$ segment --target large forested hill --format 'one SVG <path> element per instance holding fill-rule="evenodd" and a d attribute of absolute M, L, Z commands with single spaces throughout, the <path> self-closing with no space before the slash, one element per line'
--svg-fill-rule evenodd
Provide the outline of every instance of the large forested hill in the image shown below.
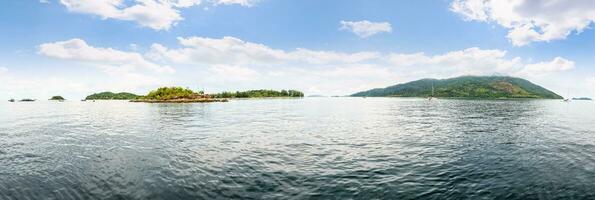
<path fill-rule="evenodd" d="M 483 98 L 487 99 L 496 98 L 528 98 L 551 99 L 561 99 L 562 97 L 542 87 L 532 83 L 524 79 L 505 76 L 463 76 L 459 77 L 446 79 L 423 79 L 402 84 L 360 92 L 351 95 L 361 97 L 385 97 L 389 96 L 402 97 L 428 97 L 432 95 L 432 87 L 434 87 L 434 97 L 462 98 Z"/>

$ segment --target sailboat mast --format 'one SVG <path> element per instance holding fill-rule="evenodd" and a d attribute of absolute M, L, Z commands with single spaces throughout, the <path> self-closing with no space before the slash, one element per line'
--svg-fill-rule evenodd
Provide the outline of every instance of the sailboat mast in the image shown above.
<path fill-rule="evenodd" d="M 432 100 L 434 96 L 434 84 L 432 80 L 431 84 L 432 88 L 431 94 L 428 98 L 428 100 Z"/>

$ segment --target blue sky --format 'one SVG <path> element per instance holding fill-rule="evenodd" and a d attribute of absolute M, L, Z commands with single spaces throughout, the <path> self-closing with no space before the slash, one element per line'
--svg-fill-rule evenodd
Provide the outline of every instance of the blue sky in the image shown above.
<path fill-rule="evenodd" d="M 422 0 L 418 1 L 308 0 L 109 0 L 103 1 L 81 0 L 23 0 L 0 2 L 0 25 L 2 29 L 0 42 L 0 98 L 46 98 L 52 95 L 62 95 L 72 99 L 82 98 L 89 94 L 108 90 L 144 93 L 155 87 L 177 85 L 210 92 L 264 88 L 279 89 L 289 88 L 301 90 L 309 94 L 345 95 L 361 90 L 385 86 L 421 78 L 445 78 L 462 75 L 480 75 L 503 74 L 526 78 L 566 96 L 595 96 L 595 47 L 595 33 L 591 28 L 595 11 L 595 6 L 585 3 L 554 0 L 532 1 L 518 0 Z"/>

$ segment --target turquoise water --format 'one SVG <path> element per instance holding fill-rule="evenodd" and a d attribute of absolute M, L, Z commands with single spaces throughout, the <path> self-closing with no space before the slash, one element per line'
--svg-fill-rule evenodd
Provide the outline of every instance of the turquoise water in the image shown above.
<path fill-rule="evenodd" d="M 422 99 L 388 98 L 305 98 L 301 99 L 236 100 L 225 103 L 199 104 L 149 104 L 118 101 L 107 102 L 0 102 L 0 199 L 295 199 L 595 199 L 595 104 L 589 101 L 561 102 L 557 100 L 489 101 L 445 100 L 429 101 Z"/>

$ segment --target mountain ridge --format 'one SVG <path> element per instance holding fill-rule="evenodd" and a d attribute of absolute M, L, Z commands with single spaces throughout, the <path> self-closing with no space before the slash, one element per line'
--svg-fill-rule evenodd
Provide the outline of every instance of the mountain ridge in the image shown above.
<path fill-rule="evenodd" d="M 432 96 L 432 87 L 434 87 L 434 97 L 453 98 L 474 98 L 487 99 L 518 98 L 543 99 L 562 99 L 561 96 L 543 87 L 521 78 L 506 76 L 461 76 L 447 79 L 432 79 L 426 78 L 400 84 L 390 86 L 383 88 L 377 88 L 352 94 L 351 96 L 360 97 L 427 97 Z"/>

